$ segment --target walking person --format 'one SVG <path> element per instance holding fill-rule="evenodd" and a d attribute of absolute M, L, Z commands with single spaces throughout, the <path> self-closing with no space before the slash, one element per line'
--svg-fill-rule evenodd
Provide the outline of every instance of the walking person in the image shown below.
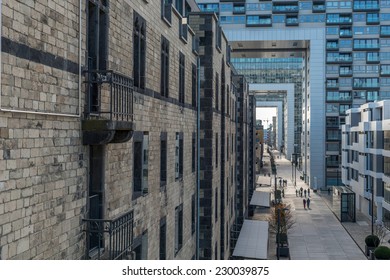
<path fill-rule="evenodd" d="M 282 189 L 282 197 L 284 198 L 285 197 L 284 193 L 284 189 Z"/>
<path fill-rule="evenodd" d="M 306 209 L 306 199 L 304 197 L 303 202 L 304 209 Z"/>
<path fill-rule="evenodd" d="M 309 198 L 310 196 L 310 188 L 309 187 L 307 191 Z"/>
<path fill-rule="evenodd" d="M 307 208 L 310 209 L 310 198 L 307 198 Z"/>
<path fill-rule="evenodd" d="M 304 193 L 305 198 L 307 194 L 307 190 L 305 188 Z"/>

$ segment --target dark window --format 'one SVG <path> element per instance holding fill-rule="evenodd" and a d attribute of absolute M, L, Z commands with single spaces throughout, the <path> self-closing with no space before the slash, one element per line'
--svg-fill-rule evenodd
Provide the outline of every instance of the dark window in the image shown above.
<path fill-rule="evenodd" d="M 148 194 L 148 171 L 149 137 L 148 132 L 135 132 L 134 135 L 134 148 L 133 152 L 134 154 L 133 181 L 133 185 L 134 199 L 142 194 Z"/>
<path fill-rule="evenodd" d="M 219 108 L 219 76 L 217 72 L 216 75 L 216 79 L 215 94 L 215 105 L 217 111 Z"/>
<path fill-rule="evenodd" d="M 175 208 L 175 255 L 179 252 L 182 247 L 183 241 L 183 203 Z"/>
<path fill-rule="evenodd" d="M 108 8 L 107 1 L 103 1 L 99 2 L 90 0 L 88 6 L 87 14 L 88 20 L 88 29 L 87 33 L 88 47 L 88 66 L 90 70 L 105 70 L 107 66 L 108 36 Z"/>
<path fill-rule="evenodd" d="M 215 210 L 215 222 L 217 222 L 218 218 L 218 189 L 215 189 L 215 200 L 214 198 L 215 204 L 214 202 Z"/>
<path fill-rule="evenodd" d="M 216 167 L 218 167 L 218 148 L 219 150 L 218 141 L 218 133 L 216 133 L 216 146 L 215 161 Z"/>
<path fill-rule="evenodd" d="M 89 71 L 98 70 L 104 70 L 107 68 L 108 46 L 108 9 L 106 1 L 95 3 L 95 1 L 88 1 L 87 18 L 87 46 L 88 52 L 87 57 L 88 69 Z M 89 88 L 89 103 L 88 105 L 91 112 L 99 111 L 100 106 L 98 85 L 96 83 L 92 83 Z"/>
<path fill-rule="evenodd" d="M 195 233 L 196 225 L 196 203 L 195 194 L 192 195 L 191 205 L 191 209 L 192 213 L 191 218 L 191 232 L 192 234 Z"/>
<path fill-rule="evenodd" d="M 185 58 L 184 54 L 180 53 L 179 56 L 179 102 L 183 104 L 185 103 Z"/>
<path fill-rule="evenodd" d="M 161 13 L 162 19 L 166 21 L 169 25 L 171 24 L 172 16 L 172 0 L 161 0 Z"/>
<path fill-rule="evenodd" d="M 180 14 L 181 15 L 183 16 L 184 15 L 184 11 L 183 0 L 175 0 L 175 7 L 176 9 Z"/>
<path fill-rule="evenodd" d="M 169 42 L 166 38 L 162 36 L 161 39 L 161 82 L 160 87 L 161 95 L 163 96 L 168 97 L 169 93 Z"/>
<path fill-rule="evenodd" d="M 192 172 L 195 172 L 196 170 L 196 140 L 195 133 L 193 133 L 192 138 Z"/>
<path fill-rule="evenodd" d="M 133 40 L 133 49 L 134 53 L 133 60 L 134 86 L 141 88 L 145 88 L 145 72 L 146 50 L 146 21 L 138 14 L 134 11 L 134 20 L 133 24 L 134 26 L 133 35 L 134 39 Z"/>
<path fill-rule="evenodd" d="M 222 29 L 220 25 L 219 25 L 217 26 L 216 27 L 216 34 L 215 32 L 216 39 L 215 37 L 216 41 L 216 46 L 217 50 L 221 51 L 222 41 Z"/>
<path fill-rule="evenodd" d="M 167 134 L 166 132 L 162 132 L 161 134 L 160 141 L 160 187 L 166 186 L 167 180 Z"/>
<path fill-rule="evenodd" d="M 159 249 L 160 260 L 166 260 L 166 235 L 167 231 L 166 224 L 166 217 L 165 217 L 160 220 L 160 251 Z"/>
<path fill-rule="evenodd" d="M 175 179 L 179 179 L 183 177 L 183 134 L 181 133 L 176 133 L 175 146 Z"/>
<path fill-rule="evenodd" d="M 197 68 L 195 64 L 192 64 L 192 107 L 196 107 L 197 101 Z"/>
<path fill-rule="evenodd" d="M 229 159 L 229 136 L 227 132 L 226 137 L 227 142 L 226 147 L 226 161 L 230 160 Z"/>
<path fill-rule="evenodd" d="M 90 145 L 90 157 L 89 188 L 88 196 L 89 200 L 89 214 L 88 218 L 93 219 L 103 219 L 103 211 L 105 207 L 104 202 L 104 177 L 103 175 L 104 171 L 105 145 Z M 103 241 L 99 233 L 95 232 L 90 235 L 89 240 L 89 250 L 100 248 L 104 246 Z"/>

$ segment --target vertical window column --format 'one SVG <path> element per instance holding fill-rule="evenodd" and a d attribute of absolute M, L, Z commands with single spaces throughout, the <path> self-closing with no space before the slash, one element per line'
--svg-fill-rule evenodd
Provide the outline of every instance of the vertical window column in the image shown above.
<path fill-rule="evenodd" d="M 184 104 L 185 102 L 185 58 L 184 54 L 180 53 L 179 56 L 179 103 Z"/>
<path fill-rule="evenodd" d="M 182 247 L 183 243 L 183 204 L 181 204 L 175 208 L 175 255 L 179 252 Z"/>
<path fill-rule="evenodd" d="M 146 50 L 146 22 L 138 13 L 134 12 L 133 31 L 133 63 L 134 83 L 134 87 L 145 88 L 145 72 Z"/>
<path fill-rule="evenodd" d="M 169 42 L 166 38 L 162 36 L 161 39 L 161 75 L 160 90 L 161 96 L 168 97 L 169 93 Z"/>
<path fill-rule="evenodd" d="M 184 178 L 183 177 L 183 134 L 181 131 L 180 133 L 176 133 L 175 144 L 175 178 L 176 180 Z"/>

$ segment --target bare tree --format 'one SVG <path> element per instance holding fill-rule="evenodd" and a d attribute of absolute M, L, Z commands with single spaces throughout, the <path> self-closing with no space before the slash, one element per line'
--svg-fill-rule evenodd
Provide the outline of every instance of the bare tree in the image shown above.
<path fill-rule="evenodd" d="M 271 214 L 268 219 L 270 230 L 275 233 L 277 233 L 278 231 L 278 209 L 280 209 L 279 226 L 279 232 L 281 233 L 286 233 L 287 235 L 287 230 L 293 227 L 295 223 L 291 210 L 291 205 L 287 205 L 282 203 L 278 204 L 277 204 L 271 209 Z"/>
<path fill-rule="evenodd" d="M 380 223 L 376 223 L 374 229 L 374 235 L 376 235 L 379 239 L 380 241 L 378 245 L 382 243 L 385 237 L 387 236 L 388 232 L 386 228 Z"/>

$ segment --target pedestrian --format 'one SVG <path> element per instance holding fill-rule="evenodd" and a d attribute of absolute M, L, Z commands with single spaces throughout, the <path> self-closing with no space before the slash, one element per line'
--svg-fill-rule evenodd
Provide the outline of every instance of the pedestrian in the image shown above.
<path fill-rule="evenodd" d="M 282 196 L 284 199 L 284 189 L 282 189 Z"/>
<path fill-rule="evenodd" d="M 310 188 L 309 187 L 307 191 L 309 198 L 310 196 Z"/>
<path fill-rule="evenodd" d="M 307 198 L 307 208 L 310 209 L 310 198 Z"/>
<path fill-rule="evenodd" d="M 328 190 L 328 195 L 330 195 L 330 188 L 328 188 L 328 189 L 327 192 Z"/>
<path fill-rule="evenodd" d="M 304 193 L 305 198 L 307 194 L 307 190 L 305 188 Z"/>
<path fill-rule="evenodd" d="M 296 197 L 298 197 L 298 190 L 296 188 Z"/>
<path fill-rule="evenodd" d="M 306 199 L 304 197 L 303 202 L 304 209 L 306 209 Z"/>
<path fill-rule="evenodd" d="M 282 179 L 280 179 L 279 182 L 280 188 L 282 185 Z"/>

